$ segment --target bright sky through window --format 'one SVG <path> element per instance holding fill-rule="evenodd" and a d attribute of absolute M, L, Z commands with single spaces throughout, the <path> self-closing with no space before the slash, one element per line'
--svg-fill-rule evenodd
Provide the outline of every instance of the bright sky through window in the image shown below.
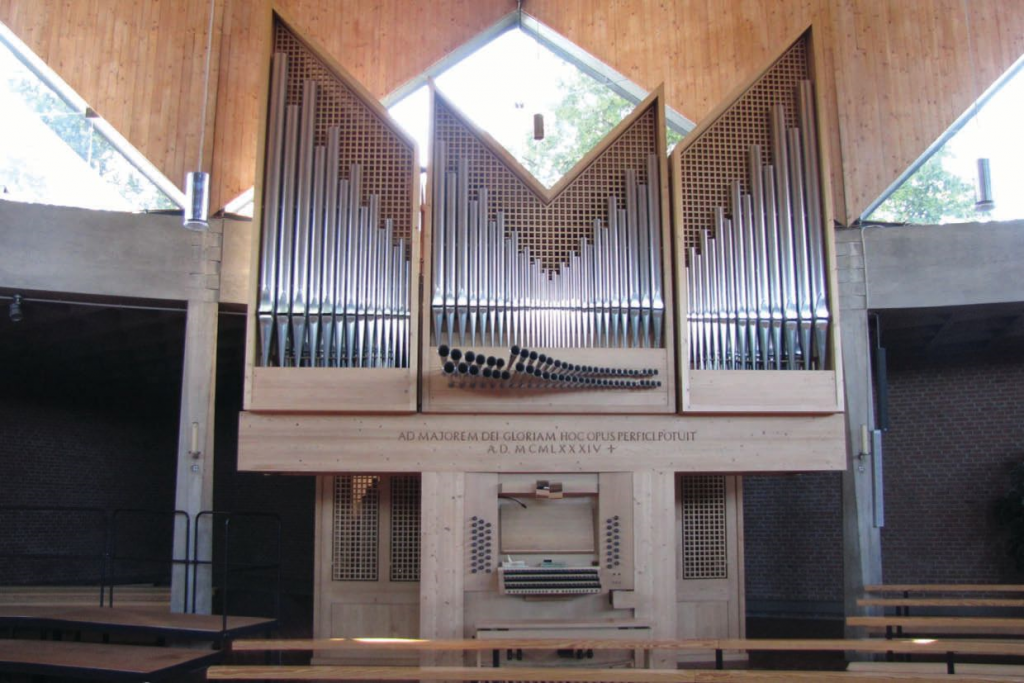
<path fill-rule="evenodd" d="M 129 212 L 157 209 L 174 209 L 178 206 L 129 160 L 100 130 L 98 120 L 85 117 L 84 106 L 80 110 L 69 105 L 67 97 L 61 97 L 16 55 L 8 45 L 18 45 L 19 49 L 27 51 L 6 27 L 0 26 L 0 108 L 4 113 L 5 125 L 0 127 L 0 198 L 17 201 Z"/>
<path fill-rule="evenodd" d="M 532 140 L 534 114 L 544 114 L 547 148 L 576 148 L 574 141 L 559 139 L 571 136 L 579 124 L 577 120 L 564 121 L 560 130 L 558 110 L 565 97 L 567 88 L 576 83 L 598 95 L 613 113 L 610 121 L 608 117 L 597 123 L 602 130 L 593 130 L 599 140 L 633 109 L 634 105 L 582 72 L 578 67 L 562 59 L 517 27 L 502 34 L 444 72 L 436 80 L 437 86 L 454 104 L 536 174 L 547 187 L 553 186 L 568 168 L 558 170 L 531 167 L 531 149 L 539 144 Z M 425 165 L 429 156 L 427 94 L 424 86 L 391 107 L 390 112 L 415 138 L 419 146 L 421 162 Z M 572 163 L 579 160 L 588 150 L 573 155 Z"/>
<path fill-rule="evenodd" d="M 1020 67 L 980 109 L 980 113 L 966 122 L 935 154 L 941 164 L 941 169 L 968 186 L 963 193 L 970 208 L 958 215 L 944 204 L 938 223 L 997 220 L 1004 221 L 1024 218 L 1024 140 L 1019 117 L 1024 109 L 1024 67 Z M 897 205 L 911 206 L 929 196 L 934 200 L 941 190 L 927 183 L 938 176 L 938 170 L 925 164 L 869 216 L 870 220 L 901 222 L 934 222 L 917 220 L 898 210 Z M 988 213 L 979 213 L 972 210 L 975 199 L 976 165 L 978 157 L 990 158 L 995 209 Z M 920 187 L 920 192 L 915 188 L 913 194 L 900 193 L 900 189 L 916 184 Z"/>

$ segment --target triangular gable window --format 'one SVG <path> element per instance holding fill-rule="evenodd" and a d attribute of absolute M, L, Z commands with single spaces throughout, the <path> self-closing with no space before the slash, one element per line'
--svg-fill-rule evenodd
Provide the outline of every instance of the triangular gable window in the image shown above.
<path fill-rule="evenodd" d="M 179 191 L 36 56 L 4 25 L 0 23 L 0 108 L 4 113 L 4 125 L 0 127 L 0 199 L 95 209 L 132 212 L 181 208 L 185 200 Z"/>
<path fill-rule="evenodd" d="M 1020 130 L 1020 112 L 1024 110 L 1024 57 L 1021 57 L 978 101 L 977 106 L 973 105 L 863 214 L 866 221 L 891 223 L 940 224 L 994 220 L 1014 220 L 1024 218 L 1024 194 L 1020 190 L 1024 180 L 1024 138 Z M 976 210 L 977 161 L 980 156 L 990 160 L 992 187 L 995 206 L 991 211 Z"/>
<path fill-rule="evenodd" d="M 418 81 L 433 75 L 439 90 L 480 128 L 486 131 L 547 187 L 551 187 L 630 113 L 647 94 L 626 79 L 534 19 L 514 12 L 470 43 L 469 50 L 457 51 L 449 61 L 440 63 Z M 429 159 L 427 131 L 429 117 L 426 87 L 413 82 L 390 97 L 390 113 L 416 138 L 422 160 Z M 667 138 L 670 148 L 694 125 L 676 112 L 667 111 L 668 125 Z M 534 115 L 543 114 L 544 138 L 534 140 Z"/>

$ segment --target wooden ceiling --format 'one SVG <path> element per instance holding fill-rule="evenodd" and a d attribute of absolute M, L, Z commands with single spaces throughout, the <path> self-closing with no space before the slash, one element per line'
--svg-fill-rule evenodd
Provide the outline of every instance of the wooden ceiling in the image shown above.
<path fill-rule="evenodd" d="M 827 46 L 820 72 L 831 128 L 836 217 L 847 222 L 855 218 L 967 108 L 977 94 L 968 53 L 964 0 L 688 0 L 526 0 L 523 9 L 649 90 L 665 82 L 668 104 L 696 122 L 763 65 L 764 59 L 812 23 Z M 202 125 L 201 105 L 209 4 L 206 0 L 0 0 L 0 18 L 175 183 L 197 163 Z M 321 44 L 379 98 L 409 80 L 515 8 L 514 0 L 436 0 L 430 4 L 403 0 L 277 0 L 300 31 Z M 213 74 L 204 157 L 213 174 L 217 207 L 253 185 L 265 47 L 269 32 L 269 0 L 216 0 L 212 60 Z M 971 34 L 982 88 L 991 83 L 1024 52 L 1024 2 L 1000 0 L 969 0 Z"/>

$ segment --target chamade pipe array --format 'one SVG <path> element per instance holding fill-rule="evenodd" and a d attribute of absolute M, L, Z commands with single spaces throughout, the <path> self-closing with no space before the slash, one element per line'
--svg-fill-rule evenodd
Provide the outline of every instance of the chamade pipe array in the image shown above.
<path fill-rule="evenodd" d="M 285 104 L 288 56 L 278 52 L 273 57 L 260 266 L 258 314 L 260 365 L 286 367 L 409 367 L 409 350 L 411 272 L 404 238 L 394 239 L 392 218 L 380 218 L 379 197 L 370 194 L 367 205 L 362 205 L 362 167 L 353 163 L 347 179 L 340 178 L 340 128 L 328 128 L 326 146 L 314 144 L 317 84 L 311 80 L 304 81 L 302 106 Z"/>
<path fill-rule="evenodd" d="M 460 158 L 455 171 L 449 171 L 446 144 L 435 145 L 435 168 L 440 169 L 434 187 L 432 315 L 435 343 L 508 346 L 514 343 L 549 348 L 584 348 L 597 347 L 646 348 L 661 347 L 665 307 L 662 285 L 661 214 L 657 156 L 647 157 L 647 184 L 636 182 L 636 169 L 625 171 L 625 207 L 613 196 L 608 197 L 606 220 L 596 219 L 590 238 L 584 237 L 557 270 L 546 270 L 528 247 L 521 245 L 519 231 L 506 229 L 506 212 L 500 209 L 490 215 L 488 187 L 470 187 L 467 161 Z"/>
<path fill-rule="evenodd" d="M 732 182 L 730 207 L 715 207 L 713 215 L 713 231 L 702 230 L 699 249 L 689 248 L 687 273 L 690 364 L 695 369 L 821 369 L 826 367 L 830 316 L 828 303 L 818 158 L 811 82 L 801 80 L 797 94 L 799 125 L 788 128 L 783 105 L 775 105 L 770 112 L 772 164 L 763 164 L 759 145 L 751 145 L 748 150 L 748 193 L 742 193 L 739 180 Z"/>
<path fill-rule="evenodd" d="M 442 362 L 442 373 L 449 378 L 449 385 L 462 388 L 519 389 L 563 389 L 580 390 L 603 389 L 653 389 L 661 387 L 661 381 L 653 379 L 658 373 L 657 369 L 592 366 L 575 364 L 530 349 L 511 346 L 508 363 L 503 357 L 489 356 L 469 350 L 464 351 L 442 344 L 437 348 Z"/>

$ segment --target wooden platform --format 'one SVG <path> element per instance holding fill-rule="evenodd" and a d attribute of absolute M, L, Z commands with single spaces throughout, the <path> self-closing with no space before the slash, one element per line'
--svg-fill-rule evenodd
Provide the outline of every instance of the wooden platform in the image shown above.
<path fill-rule="evenodd" d="M 100 590 L 95 586 L 0 586 L 0 606 L 38 606 L 70 608 L 99 606 Z M 147 609 L 168 611 L 170 607 L 170 587 L 132 584 L 114 587 L 114 600 L 117 607 Z"/>
<path fill-rule="evenodd" d="M 21 674 L 70 677 L 114 681 L 148 681 L 185 673 L 204 668 L 221 660 L 223 653 L 219 651 L 125 645 L 118 645 L 57 641 L 23 640 L 0 640 L 0 672 Z"/>
<path fill-rule="evenodd" d="M 173 613 L 142 609 L 103 608 L 99 607 L 66 609 L 57 607 L 9 606 L 0 606 L 0 626 L 23 628 L 36 628 L 91 631 L 110 633 L 125 633 L 212 640 L 226 638 L 230 639 L 243 635 L 267 632 L 277 627 L 276 619 L 229 616 L 225 630 L 222 616 Z"/>

